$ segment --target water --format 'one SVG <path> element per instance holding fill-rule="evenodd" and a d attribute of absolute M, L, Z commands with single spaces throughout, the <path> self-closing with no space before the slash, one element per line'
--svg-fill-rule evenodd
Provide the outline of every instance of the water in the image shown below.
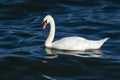
<path fill-rule="evenodd" d="M 119 80 L 120 70 L 120 36 L 119 38 L 120 32 L 120 1 L 118 0 L 110 1 L 112 0 L 89 0 L 91 1 L 85 0 L 49 0 L 51 1 L 45 0 L 41 1 L 37 0 L 31 1 L 33 0 L 1 0 L 0 3 L 0 80 Z M 49 27 L 43 31 L 42 28 L 42 19 L 48 14 L 53 16 L 55 20 L 56 24 L 56 32 L 55 41 L 63 37 L 70 36 L 79 36 L 84 37 L 88 39 L 98 40 L 107 37 L 111 37 L 103 46 L 100 50 L 96 50 L 85 52 L 74 52 L 54 50 L 45 49 L 44 42 L 46 39 L 49 32 Z"/>

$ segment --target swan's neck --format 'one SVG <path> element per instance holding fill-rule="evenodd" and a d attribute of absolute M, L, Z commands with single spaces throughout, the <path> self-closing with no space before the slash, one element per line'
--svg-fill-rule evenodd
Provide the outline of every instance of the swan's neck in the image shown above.
<path fill-rule="evenodd" d="M 53 19 L 51 19 L 50 24 L 50 32 L 48 37 L 45 43 L 45 46 L 48 47 L 52 47 L 52 43 L 55 35 L 55 23 Z"/>

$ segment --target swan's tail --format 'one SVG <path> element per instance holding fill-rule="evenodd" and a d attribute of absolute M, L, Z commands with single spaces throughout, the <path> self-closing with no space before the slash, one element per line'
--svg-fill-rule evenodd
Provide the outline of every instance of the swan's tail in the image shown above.
<path fill-rule="evenodd" d="M 102 46 L 109 38 L 105 38 L 103 39 L 98 41 L 99 47 L 100 49 Z"/>
<path fill-rule="evenodd" d="M 91 49 L 100 49 L 102 46 L 109 38 L 106 38 L 102 39 L 98 41 L 91 41 Z"/>

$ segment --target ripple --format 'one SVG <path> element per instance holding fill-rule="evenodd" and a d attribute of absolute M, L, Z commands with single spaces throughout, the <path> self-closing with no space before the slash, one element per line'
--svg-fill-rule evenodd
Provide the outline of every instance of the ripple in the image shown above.
<path fill-rule="evenodd" d="M 33 36 L 34 35 L 27 32 L 22 32 L 18 31 L 20 32 L 14 32 L 13 36 L 14 35 L 18 37 L 27 38 L 28 38 Z"/>
<path fill-rule="evenodd" d="M 24 80 L 29 79 L 37 80 L 41 79 L 42 80 L 51 79 L 56 80 L 73 79 L 81 79 L 81 80 L 85 79 L 98 80 L 98 79 L 103 80 L 103 79 L 110 80 L 119 80 L 120 69 L 120 49 L 119 45 L 120 41 L 119 42 L 120 26 L 120 21 L 119 16 L 120 18 L 119 0 L 113 0 L 115 1 L 107 0 L 98 0 L 100 1 L 94 0 L 89 1 L 87 0 L 65 0 L 67 1 L 59 0 L 44 1 L 34 0 L 35 1 L 29 0 L 15 0 L 9 1 L 5 0 L 1 0 L 0 3 L 0 40 L 0 70 L 2 74 L 0 76 L 0 80 L 9 80 L 7 79 L 16 80 Z M 103 46 L 100 50 L 102 51 L 102 55 L 100 55 L 95 52 L 96 54 L 87 54 L 93 52 L 87 52 L 83 55 L 84 54 L 73 54 L 69 52 L 54 51 L 51 55 L 43 49 L 45 49 L 44 42 L 48 36 L 49 30 L 48 26 L 44 32 L 42 29 L 42 19 L 46 14 L 50 14 L 54 17 L 56 24 L 56 33 L 55 40 L 65 37 L 70 36 L 79 36 L 84 37 L 88 39 L 101 39 L 107 37 L 111 37 Z M 53 53 L 58 53 L 57 55 Z"/>
<path fill-rule="evenodd" d="M 69 1 L 65 0 L 67 1 L 61 1 L 63 5 L 64 4 L 70 5 L 74 6 L 72 5 L 77 6 L 94 6 L 99 5 L 99 2 L 94 0 L 91 0 L 91 2 L 89 2 L 86 0 L 80 0 L 82 1 L 74 0 Z"/>

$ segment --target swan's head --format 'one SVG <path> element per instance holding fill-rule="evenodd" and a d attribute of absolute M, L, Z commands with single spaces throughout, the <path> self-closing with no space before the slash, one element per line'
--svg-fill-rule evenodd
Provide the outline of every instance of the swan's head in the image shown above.
<path fill-rule="evenodd" d="M 49 22 L 53 21 L 53 17 L 50 15 L 49 15 L 45 16 L 45 18 L 43 20 L 43 29 L 45 29 L 48 23 L 51 23 Z"/>

